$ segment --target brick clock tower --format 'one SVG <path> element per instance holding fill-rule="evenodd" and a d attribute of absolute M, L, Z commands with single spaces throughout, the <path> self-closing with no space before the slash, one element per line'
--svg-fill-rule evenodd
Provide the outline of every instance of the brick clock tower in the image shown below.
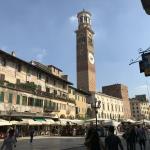
<path fill-rule="evenodd" d="M 95 92 L 96 90 L 96 78 L 95 65 L 94 52 L 93 37 L 94 33 L 91 27 L 91 13 L 84 10 L 77 14 L 78 22 L 78 28 L 76 31 L 76 49 L 77 71 L 77 88 L 89 92 Z"/>

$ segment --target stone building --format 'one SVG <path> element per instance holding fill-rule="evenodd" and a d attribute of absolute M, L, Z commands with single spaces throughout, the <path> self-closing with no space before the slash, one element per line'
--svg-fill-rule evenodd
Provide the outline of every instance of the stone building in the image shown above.
<path fill-rule="evenodd" d="M 35 61 L 27 62 L 15 56 L 14 53 L 10 54 L 0 50 L 0 110 L 1 108 L 0 115 L 3 116 L 31 116 L 57 116 L 61 118 L 75 118 L 76 114 L 75 113 L 76 108 L 75 103 L 75 99 L 70 99 L 68 93 L 68 87 L 73 84 L 67 80 L 67 76 L 63 74 L 62 70 L 54 66 L 50 65 L 44 65 L 40 63 Z M 68 112 L 69 109 L 69 114 Z"/>
<path fill-rule="evenodd" d="M 87 118 L 87 110 L 88 108 L 87 99 L 90 95 L 90 94 L 84 91 L 78 89 L 71 86 L 69 86 L 69 98 L 73 100 L 75 99 L 76 113 L 76 118 L 80 119 Z"/>
<path fill-rule="evenodd" d="M 150 104 L 148 100 L 146 98 L 146 94 L 145 96 L 143 95 L 137 95 L 139 96 L 135 96 L 135 98 L 130 99 L 130 105 L 131 109 L 132 119 L 137 120 L 148 119 L 149 121 L 150 117 L 149 111 L 150 105 Z"/>
<path fill-rule="evenodd" d="M 123 103 L 123 100 L 122 99 L 107 95 L 103 93 L 99 92 L 95 93 L 93 93 L 91 97 L 91 99 L 95 99 L 98 103 L 100 100 L 100 108 L 97 109 L 98 113 L 97 112 L 97 117 L 101 119 L 112 119 L 118 121 L 122 120 L 123 119 L 124 119 Z M 92 105 L 93 109 L 95 107 L 95 103 L 93 101 Z"/>
<path fill-rule="evenodd" d="M 112 85 L 104 86 L 102 88 L 102 92 L 108 95 L 119 98 L 120 99 L 122 99 L 123 105 L 124 118 L 127 119 L 131 118 L 131 112 L 129 99 L 128 96 L 129 98 L 128 93 L 128 87 L 124 85 L 120 84 L 116 84 Z"/>

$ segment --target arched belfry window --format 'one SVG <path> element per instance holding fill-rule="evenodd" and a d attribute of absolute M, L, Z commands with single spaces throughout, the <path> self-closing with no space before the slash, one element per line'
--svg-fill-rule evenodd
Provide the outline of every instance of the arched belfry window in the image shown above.
<path fill-rule="evenodd" d="M 83 23 L 83 16 L 81 16 L 80 19 L 80 23 Z"/>

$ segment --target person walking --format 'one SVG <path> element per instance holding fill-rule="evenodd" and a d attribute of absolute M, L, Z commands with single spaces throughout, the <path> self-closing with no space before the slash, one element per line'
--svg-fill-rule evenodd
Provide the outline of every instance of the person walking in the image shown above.
<path fill-rule="evenodd" d="M 31 128 L 30 133 L 30 143 L 32 143 L 33 142 L 34 130 L 35 129 Z"/>
<path fill-rule="evenodd" d="M 1 150 L 13 150 L 14 148 L 15 146 L 16 148 L 16 140 L 14 136 L 14 130 L 12 129 L 11 128 L 8 132 L 8 136 L 5 138 L 3 143 L 1 147 Z"/>
<path fill-rule="evenodd" d="M 127 149 L 128 150 L 130 150 L 130 141 L 129 140 L 130 128 L 128 127 L 125 132 L 122 136 L 125 140 L 126 141 Z"/>
<path fill-rule="evenodd" d="M 140 147 L 141 150 L 146 150 L 146 135 L 144 127 L 142 127 L 138 126 L 137 133 L 138 140 Z"/>
<path fill-rule="evenodd" d="M 123 150 L 123 146 L 119 137 L 115 135 L 114 134 L 114 126 L 110 126 L 108 130 L 108 135 L 105 139 L 105 150 L 118 150 L 118 148 L 119 146 L 121 150 Z"/>
<path fill-rule="evenodd" d="M 136 150 L 136 146 L 137 136 L 135 129 L 135 128 L 136 127 L 132 126 L 131 125 L 129 134 L 128 139 L 130 150 Z"/>
<path fill-rule="evenodd" d="M 84 143 L 87 148 L 87 150 L 104 150 L 104 146 L 100 138 L 99 137 L 97 132 L 95 128 L 91 128 L 88 130 L 87 137 L 85 139 L 85 143 Z"/>

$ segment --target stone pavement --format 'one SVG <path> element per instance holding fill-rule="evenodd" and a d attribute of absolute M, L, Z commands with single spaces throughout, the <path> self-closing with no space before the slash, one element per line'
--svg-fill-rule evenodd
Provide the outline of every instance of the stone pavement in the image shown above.
<path fill-rule="evenodd" d="M 16 145 L 17 145 L 15 149 L 16 150 L 75 150 L 73 149 L 80 150 L 85 150 L 85 149 L 84 145 L 83 147 L 84 139 L 83 137 L 35 137 L 35 140 L 34 138 L 32 145 L 29 141 L 29 137 L 25 137 L 25 138 L 18 139 L 18 141 Z M 0 143 L 1 146 L 2 142 L 2 140 Z"/>
<path fill-rule="evenodd" d="M 17 146 L 15 149 L 16 150 L 86 150 L 86 149 L 83 144 L 84 142 L 84 137 L 52 137 L 45 137 L 39 136 L 41 137 L 35 137 L 32 144 L 30 144 L 29 139 L 29 137 L 22 138 L 18 139 Z M 124 140 L 122 138 L 123 147 L 124 145 L 124 150 L 126 150 L 126 144 Z M 147 149 L 145 150 L 150 150 L 150 142 L 147 142 Z M 135 150 L 140 150 L 139 147 L 138 143 L 137 145 L 137 149 Z M 2 144 L 2 141 L 1 140 L 0 145 Z M 104 138 L 101 139 L 104 141 Z"/>

